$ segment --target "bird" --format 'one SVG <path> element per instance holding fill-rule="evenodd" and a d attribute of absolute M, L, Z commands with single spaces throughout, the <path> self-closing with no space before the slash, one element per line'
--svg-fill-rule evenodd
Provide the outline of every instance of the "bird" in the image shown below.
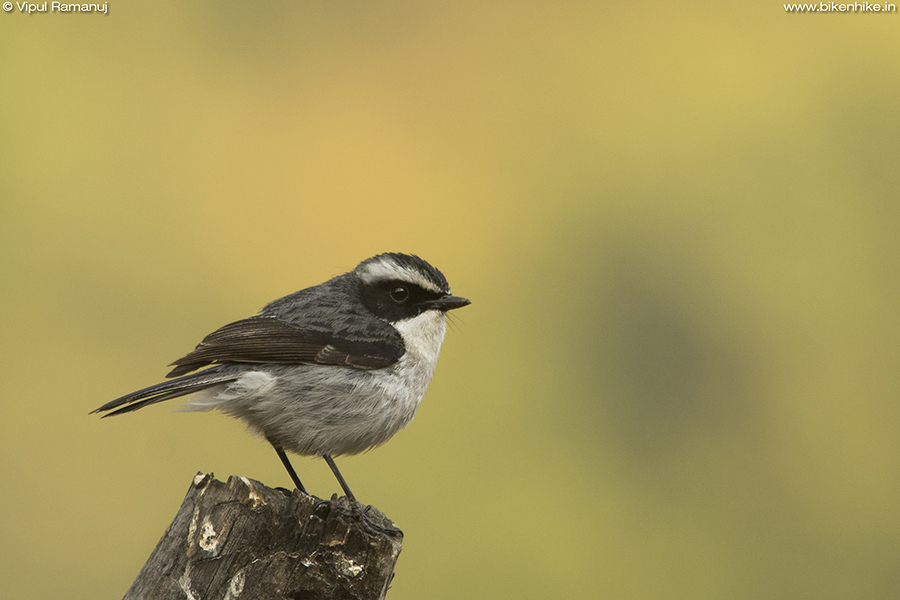
<path fill-rule="evenodd" d="M 446 278 L 438 269 L 416 255 L 390 252 L 368 258 L 348 272 L 268 303 L 257 315 L 225 325 L 205 337 L 191 352 L 170 364 L 169 380 L 126 394 L 92 411 L 106 417 L 128 413 L 167 400 L 188 396 L 181 410 L 196 411 L 217 410 L 243 421 L 272 445 L 298 491 L 307 492 L 286 453 L 324 458 L 350 502 L 361 507 L 333 460 L 335 456 L 358 454 L 383 444 L 413 419 L 434 373 L 445 332 L 448 311 L 470 305 L 469 299 L 452 295 Z"/>

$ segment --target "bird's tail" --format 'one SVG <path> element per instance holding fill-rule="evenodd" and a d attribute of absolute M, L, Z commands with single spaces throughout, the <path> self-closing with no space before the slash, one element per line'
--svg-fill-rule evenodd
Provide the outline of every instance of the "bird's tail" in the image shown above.
<path fill-rule="evenodd" d="M 193 374 L 184 376 L 148 387 L 126 395 L 111 401 L 89 413 L 91 414 L 110 411 L 102 417 L 107 417 L 134 411 L 149 405 L 190 394 L 215 386 L 229 383 L 238 379 L 240 374 L 219 372 L 219 368 L 213 368 Z"/>

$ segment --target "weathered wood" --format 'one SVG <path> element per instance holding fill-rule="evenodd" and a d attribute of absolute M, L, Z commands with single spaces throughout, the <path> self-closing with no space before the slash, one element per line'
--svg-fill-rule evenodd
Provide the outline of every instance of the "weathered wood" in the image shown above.
<path fill-rule="evenodd" d="M 358 512 L 352 509 L 346 497 L 323 501 L 295 490 L 272 489 L 256 481 L 241 477 L 230 477 L 226 484 L 208 474 L 198 473 L 177 514 L 126 594 L 125 599 L 195 600 L 280 599 L 304 600 L 331 599 L 373 600 L 385 597 L 401 547 L 402 536 L 379 533 L 363 523 Z M 394 524 L 372 507 L 367 516 L 377 525 L 390 528 Z"/>

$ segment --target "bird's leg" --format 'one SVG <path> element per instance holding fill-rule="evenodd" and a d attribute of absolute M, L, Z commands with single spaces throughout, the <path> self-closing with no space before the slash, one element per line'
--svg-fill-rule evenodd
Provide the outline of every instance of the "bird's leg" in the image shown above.
<path fill-rule="evenodd" d="M 296 488 L 305 494 L 307 494 L 307 492 L 299 478 L 284 450 L 279 446 L 272 444 L 275 450 L 282 462 L 293 482 Z"/>
<path fill-rule="evenodd" d="M 331 469 L 347 497 L 358 512 L 365 525 L 379 533 L 384 533 L 393 536 L 398 534 L 402 535 L 402 531 L 395 527 L 384 527 L 373 522 L 366 513 L 368 508 L 364 508 L 356 498 L 345 481 L 332 457 L 328 454 L 323 454 L 322 456 Z"/>
<path fill-rule="evenodd" d="M 336 477 L 346 496 L 354 503 L 358 503 L 354 495 L 345 481 L 332 457 L 328 454 L 323 454 L 322 456 L 333 472 Z"/>

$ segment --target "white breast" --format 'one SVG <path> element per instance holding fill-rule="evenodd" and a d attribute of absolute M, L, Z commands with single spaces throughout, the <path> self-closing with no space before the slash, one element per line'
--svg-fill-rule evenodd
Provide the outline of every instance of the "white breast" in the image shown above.
<path fill-rule="evenodd" d="M 389 370 L 378 373 L 376 377 L 384 392 L 379 406 L 383 419 L 383 425 L 392 424 L 390 436 L 411 421 L 422 400 L 433 375 L 446 329 L 446 318 L 445 313 L 432 309 L 413 318 L 394 323 L 404 340 L 406 351 L 401 360 Z"/>

